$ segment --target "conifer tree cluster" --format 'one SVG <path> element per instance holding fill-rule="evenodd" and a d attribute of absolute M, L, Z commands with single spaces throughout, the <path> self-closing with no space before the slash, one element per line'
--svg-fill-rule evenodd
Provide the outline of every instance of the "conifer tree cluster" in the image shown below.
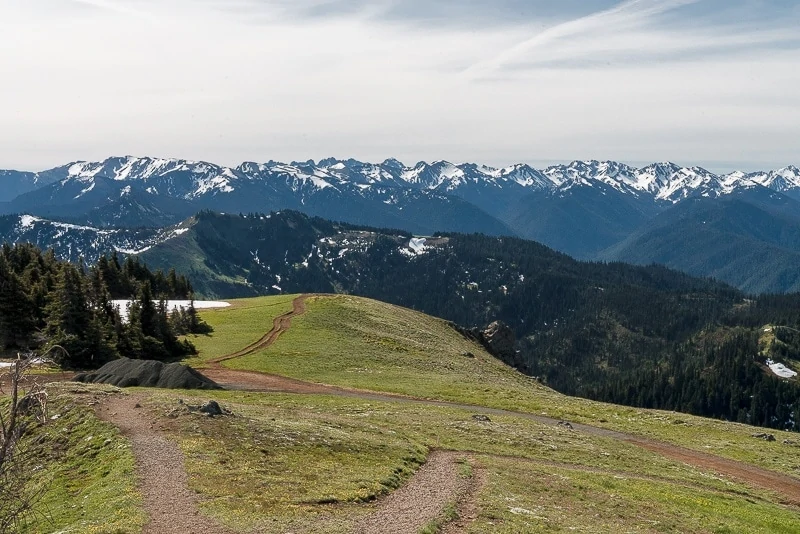
<path fill-rule="evenodd" d="M 0 251 L 0 351 L 47 349 L 58 344 L 66 351 L 55 351 L 57 363 L 69 368 L 94 368 L 121 356 L 143 359 L 172 359 L 196 352 L 192 344 L 178 339 L 178 335 L 203 331 L 208 328 L 197 316 L 194 306 L 175 314 L 169 314 L 166 299 L 192 299 L 192 288 L 187 279 L 171 270 L 165 275 L 162 271 L 152 272 L 136 258 L 128 257 L 122 263 L 116 254 L 102 257 L 94 266 L 77 265 L 57 260 L 51 251 L 44 252 L 29 244 L 11 246 L 5 243 Z M 127 321 L 122 319 L 119 308 L 111 302 L 116 299 L 131 299 Z"/>

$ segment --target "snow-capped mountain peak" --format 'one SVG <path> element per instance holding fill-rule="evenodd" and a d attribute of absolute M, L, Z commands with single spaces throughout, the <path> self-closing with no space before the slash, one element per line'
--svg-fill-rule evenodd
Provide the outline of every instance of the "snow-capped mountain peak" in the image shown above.
<path fill-rule="evenodd" d="M 671 162 L 656 163 L 640 168 L 614 161 L 584 160 L 549 167 L 541 171 L 523 163 L 499 168 L 469 162 L 457 165 L 445 160 L 422 161 L 411 167 L 391 158 L 377 164 L 351 159 L 326 158 L 319 161 L 283 163 L 271 160 L 265 163 L 245 162 L 234 169 L 206 162 L 163 158 L 125 156 L 94 162 L 79 161 L 41 173 L 16 173 L 20 186 L 29 191 L 43 186 L 48 188 L 48 196 L 39 200 L 54 203 L 60 197 L 83 202 L 118 199 L 138 191 L 188 202 L 200 201 L 215 205 L 210 199 L 223 199 L 234 193 L 245 195 L 276 195 L 284 199 L 295 198 L 289 205 L 305 204 L 309 196 L 324 191 L 360 196 L 392 205 L 409 192 L 460 197 L 481 207 L 483 197 L 495 195 L 494 206 L 507 203 L 526 191 L 539 194 L 566 195 L 571 189 L 596 187 L 605 192 L 615 190 L 622 194 L 659 203 L 675 203 L 694 196 L 716 197 L 755 187 L 765 187 L 781 193 L 789 192 L 800 197 L 800 168 L 791 166 L 769 172 L 716 174 L 700 167 L 684 167 Z"/>

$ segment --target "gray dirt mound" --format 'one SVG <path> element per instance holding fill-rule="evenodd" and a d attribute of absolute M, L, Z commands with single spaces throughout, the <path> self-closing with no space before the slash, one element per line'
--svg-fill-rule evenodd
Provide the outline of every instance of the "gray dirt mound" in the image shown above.
<path fill-rule="evenodd" d="M 166 364 L 162 362 L 149 360 L 134 360 L 126 358 L 122 358 L 117 360 L 110 362 L 94 372 L 78 374 L 73 380 L 80 382 L 109 384 L 119 387 L 151 387 L 171 389 L 221 389 L 219 385 L 193 369 L 177 363 Z"/>

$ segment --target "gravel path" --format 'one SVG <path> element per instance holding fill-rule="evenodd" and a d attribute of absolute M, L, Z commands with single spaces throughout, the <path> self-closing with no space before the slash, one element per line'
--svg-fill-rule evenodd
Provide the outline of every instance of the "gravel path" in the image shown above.
<path fill-rule="evenodd" d="M 186 533 L 229 534 L 225 529 L 198 513 L 196 495 L 188 489 L 182 454 L 176 444 L 161 436 L 154 428 L 154 423 L 141 408 L 135 408 L 137 397 L 113 396 L 99 410 L 100 417 L 118 426 L 132 442 L 146 510 L 150 516 L 150 521 L 143 532 L 149 534 Z M 486 472 L 476 467 L 471 478 L 460 477 L 457 460 L 464 457 L 464 453 L 434 450 L 425 464 L 404 486 L 381 501 L 375 512 L 357 524 L 355 534 L 415 534 L 431 522 L 441 517 L 444 510 L 451 503 L 457 506 L 459 518 L 444 527 L 443 534 L 456 534 L 463 531 L 478 515 L 477 494 L 485 482 Z M 557 420 L 532 414 L 442 401 L 436 401 L 330 386 L 256 372 L 230 370 L 222 367 L 222 362 L 254 353 L 271 345 L 290 327 L 292 318 L 305 312 L 305 301 L 309 295 L 302 295 L 293 300 L 293 310 L 274 318 L 272 329 L 260 339 L 237 352 L 211 360 L 212 368 L 204 370 L 204 374 L 231 389 L 309 394 L 328 394 L 370 400 L 417 403 L 466 409 L 485 414 L 517 416 L 550 425 L 558 424 Z M 615 439 L 637 445 L 669 458 L 703 469 L 713 471 L 776 492 L 786 504 L 800 506 L 800 479 L 747 464 L 651 439 L 582 424 L 572 424 L 576 431 Z"/>
<path fill-rule="evenodd" d="M 699 468 L 715 472 L 775 492 L 782 497 L 784 503 L 800 507 L 800 479 L 756 466 L 648 438 L 578 423 L 572 423 L 574 430 L 592 435 L 610 438 L 640 446 L 665 457 Z M 399 395 L 378 393 L 305 382 L 274 375 L 246 372 L 225 371 L 208 373 L 208 376 L 227 388 L 269 392 L 328 394 L 365 400 L 413 403 L 470 410 L 481 414 L 520 417 L 547 425 L 557 425 L 559 420 L 528 413 L 449 402 L 414 398 Z"/>
<path fill-rule="evenodd" d="M 199 513 L 197 506 L 198 496 L 188 488 L 188 479 L 184 466 L 184 457 L 177 444 L 167 439 L 154 428 L 154 418 L 148 416 L 144 409 L 136 407 L 140 398 L 135 396 L 113 395 L 99 405 L 97 411 L 100 418 L 117 426 L 131 442 L 135 458 L 140 490 L 144 499 L 144 507 L 150 519 L 143 530 L 143 534 L 229 534 L 230 532 Z"/>
<path fill-rule="evenodd" d="M 426 462 L 405 486 L 393 492 L 380 502 L 376 511 L 356 525 L 354 532 L 358 534 L 416 534 L 427 525 L 440 517 L 447 505 L 451 503 L 458 505 L 469 493 L 474 479 L 460 476 L 458 460 L 465 456 L 462 454 L 446 451 L 434 451 L 429 456 Z"/>

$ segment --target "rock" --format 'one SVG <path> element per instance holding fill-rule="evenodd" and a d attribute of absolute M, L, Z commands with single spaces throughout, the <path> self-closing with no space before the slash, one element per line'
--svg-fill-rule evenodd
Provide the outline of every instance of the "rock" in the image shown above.
<path fill-rule="evenodd" d="M 120 387 L 133 387 L 137 386 L 176 389 L 222 389 L 217 384 L 192 368 L 176 363 L 166 364 L 162 362 L 149 360 L 134 360 L 126 358 L 120 358 L 105 365 L 95 372 L 78 374 L 73 381 L 88 383 L 98 383 L 109 384 Z"/>
<path fill-rule="evenodd" d="M 466 351 L 465 351 L 461 353 L 462 356 L 468 358 L 475 358 L 475 356 L 472 352 Z"/>
<path fill-rule="evenodd" d="M 573 426 L 572 424 L 566 421 L 559 421 L 557 424 L 557 426 L 563 427 L 569 429 L 569 430 L 573 430 Z"/>
<path fill-rule="evenodd" d="M 752 437 L 757 439 L 761 439 L 765 441 L 772 442 L 776 441 L 776 439 L 774 435 L 766 433 L 757 433 L 752 435 Z"/>
<path fill-rule="evenodd" d="M 514 332 L 509 326 L 500 321 L 495 321 L 482 330 L 481 335 L 485 345 L 493 355 L 503 358 L 510 358 L 516 355 L 516 341 Z"/>
<path fill-rule="evenodd" d="M 491 420 L 488 416 L 480 414 L 475 414 L 477 415 L 472 415 L 472 419 L 476 421 L 483 422 L 491 422 Z"/>
<path fill-rule="evenodd" d="M 210 416 L 217 416 L 225 414 L 220 405 L 216 401 L 211 400 L 202 405 L 199 409 L 200 412 L 206 414 Z"/>
<path fill-rule="evenodd" d="M 784 445 L 793 446 L 795 447 L 800 446 L 797 441 L 789 440 L 790 439 L 786 439 L 782 441 Z"/>

